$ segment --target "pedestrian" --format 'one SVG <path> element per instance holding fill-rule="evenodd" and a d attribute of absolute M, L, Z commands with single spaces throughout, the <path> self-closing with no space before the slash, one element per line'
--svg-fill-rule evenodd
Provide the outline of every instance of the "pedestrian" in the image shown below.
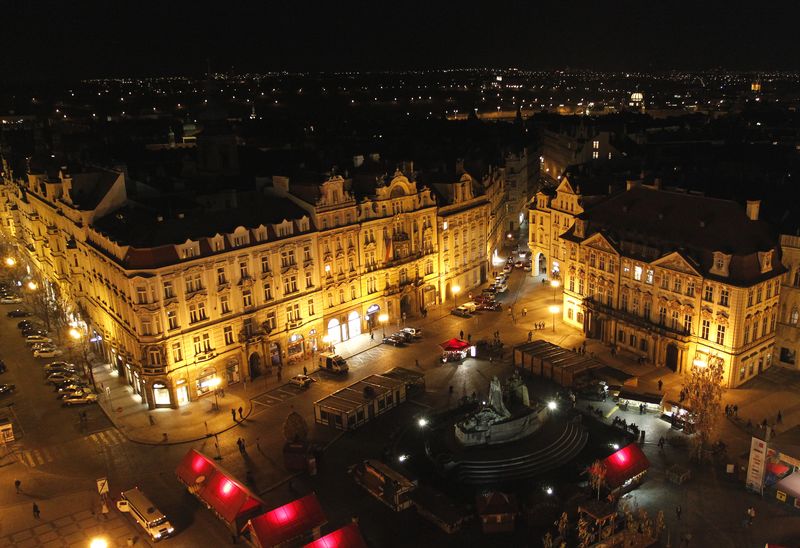
<path fill-rule="evenodd" d="M 240 438 L 240 452 L 243 454 L 247 453 L 246 452 L 246 443 L 244 439 L 242 438 Z"/>
<path fill-rule="evenodd" d="M 755 517 L 756 513 L 754 507 L 750 506 L 747 510 L 746 515 L 747 513 L 747 526 L 751 526 Z"/>
<path fill-rule="evenodd" d="M 678 520 L 680 521 L 682 510 L 680 505 L 677 505 L 675 509 L 676 515 Z"/>
<path fill-rule="evenodd" d="M 658 445 L 660 452 L 663 452 L 665 442 L 665 438 L 662 436 L 661 436 L 658 441 Z"/>
<path fill-rule="evenodd" d="M 420 368 L 419 364 L 419 360 L 417 359 L 415 359 L 415 365 L 418 369 Z"/>
<path fill-rule="evenodd" d="M 468 343 L 471 343 L 471 334 L 469 334 L 468 333 L 467 338 Z"/>
<path fill-rule="evenodd" d="M 531 342 L 532 340 L 532 335 L 533 335 L 532 331 L 529 331 L 528 334 L 528 342 Z"/>
<path fill-rule="evenodd" d="M 523 307 L 522 314 L 522 315 L 524 318 L 527 314 L 527 308 L 525 307 Z"/>
<path fill-rule="evenodd" d="M 233 421 L 236 422 L 236 410 L 232 408 L 231 411 Z"/>
<path fill-rule="evenodd" d="M 32 508 L 33 516 L 34 518 L 39 519 L 40 517 L 40 510 L 37 504 L 35 503 L 34 502 Z"/>
<path fill-rule="evenodd" d="M 738 404 L 734 404 L 733 409 L 734 417 L 737 417 L 738 419 Z"/>
<path fill-rule="evenodd" d="M 657 385 L 658 383 L 658 390 L 659 392 L 662 391 L 663 383 L 664 382 L 660 379 L 659 378 Z"/>
<path fill-rule="evenodd" d="M 260 437 L 257 437 L 256 440 L 256 448 L 258 452 L 262 452 L 260 446 Z"/>
<path fill-rule="evenodd" d="M 241 420 L 243 420 L 243 408 L 240 406 L 238 409 L 238 413 Z M 279 370 L 280 372 L 280 369 Z"/>
<path fill-rule="evenodd" d="M 780 409 L 777 414 L 777 424 L 782 424 L 782 415 Z"/>
<path fill-rule="evenodd" d="M 370 340 L 374 340 L 374 333 L 371 329 L 370 332 Z"/>
<path fill-rule="evenodd" d="M 459 334 L 459 339 L 462 340 L 463 340 L 464 337 L 464 333 L 462 329 Z"/>
<path fill-rule="evenodd" d="M 307 367 L 305 366 L 303 366 L 303 375 L 307 375 L 308 374 Z"/>
<path fill-rule="evenodd" d="M 148 413 L 148 418 L 150 426 L 154 426 L 155 425 L 155 421 L 153 416 L 149 414 Z M 81 414 L 81 418 L 83 419 L 83 414 Z"/>
<path fill-rule="evenodd" d="M 109 520 L 108 519 L 109 508 L 108 505 L 104 500 L 102 504 L 101 512 L 105 520 Z"/>
<path fill-rule="evenodd" d="M 18 495 L 21 491 L 21 481 L 17 479 L 17 480 L 14 481 L 16 492 Z"/>

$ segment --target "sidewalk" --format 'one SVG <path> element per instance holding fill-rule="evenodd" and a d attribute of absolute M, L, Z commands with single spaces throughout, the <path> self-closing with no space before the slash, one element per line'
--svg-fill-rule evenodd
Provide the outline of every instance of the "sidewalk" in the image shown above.
<path fill-rule="evenodd" d="M 102 518 L 99 505 L 99 498 L 96 492 L 88 491 L 80 491 L 47 499 L 28 497 L 27 501 L 4 507 L 0 519 L 0 547 L 13 546 L 19 548 L 54 546 L 63 546 L 86 547 L 92 538 L 103 537 L 109 542 L 109 546 L 126 546 L 129 538 L 137 539 L 136 546 L 151 546 L 133 527 L 133 523 L 114 508 L 110 508 L 106 519 Z M 41 515 L 39 519 L 34 518 L 32 512 L 33 501 L 38 505 Z"/>

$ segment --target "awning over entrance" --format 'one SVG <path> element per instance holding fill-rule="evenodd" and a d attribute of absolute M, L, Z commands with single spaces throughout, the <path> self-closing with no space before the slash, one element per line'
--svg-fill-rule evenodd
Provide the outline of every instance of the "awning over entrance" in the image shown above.
<path fill-rule="evenodd" d="M 264 548 L 282 545 L 300 537 L 312 538 L 311 533 L 313 529 L 321 528 L 327 521 L 315 493 L 306 496 L 274 509 L 248 521 L 245 528 L 253 545 Z"/>
<path fill-rule="evenodd" d="M 242 484 L 237 481 L 228 473 L 217 465 L 213 460 L 192 448 L 184 457 L 176 469 L 176 475 L 181 482 L 213 511 L 233 530 L 238 532 L 248 519 L 264 512 L 264 502 Z"/>
<path fill-rule="evenodd" d="M 439 344 L 439 346 L 445 351 L 458 351 L 465 350 L 471 346 L 468 342 L 454 338 Z"/>
<path fill-rule="evenodd" d="M 351 523 L 304 546 L 304 548 L 366 548 L 367 545 L 362 536 L 358 527 L 355 523 Z"/>
<path fill-rule="evenodd" d="M 649 468 L 649 461 L 637 444 L 633 443 L 620 449 L 608 457 L 603 462 L 606 469 L 606 475 L 605 480 L 608 487 L 612 490 L 622 486 L 629 480 L 637 476 Z"/>

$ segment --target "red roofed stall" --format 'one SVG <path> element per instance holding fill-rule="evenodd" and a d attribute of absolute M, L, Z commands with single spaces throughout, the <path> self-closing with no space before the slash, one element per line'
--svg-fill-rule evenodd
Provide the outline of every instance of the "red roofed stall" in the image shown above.
<path fill-rule="evenodd" d="M 236 480 L 212 459 L 193 449 L 184 456 L 176 470 L 176 474 L 180 482 L 187 486 L 188 490 L 200 500 L 224 522 L 234 534 L 238 534 L 250 518 L 254 517 L 264 512 L 265 506 L 263 501 L 245 486 Z"/>
<path fill-rule="evenodd" d="M 311 494 L 252 518 L 248 520 L 242 531 L 243 537 L 253 546 L 257 548 L 270 548 L 293 545 L 315 539 L 319 539 L 321 527 L 327 523 L 327 519 L 315 494 Z"/>
<path fill-rule="evenodd" d="M 351 523 L 320 538 L 304 546 L 304 548 L 367 548 L 367 545 L 362 536 L 358 527 L 355 523 Z"/>
<path fill-rule="evenodd" d="M 620 449 L 605 459 L 603 463 L 606 469 L 605 483 L 612 493 L 620 489 L 627 488 L 631 485 L 640 483 L 649 467 L 649 461 L 636 443 L 633 443 Z"/>

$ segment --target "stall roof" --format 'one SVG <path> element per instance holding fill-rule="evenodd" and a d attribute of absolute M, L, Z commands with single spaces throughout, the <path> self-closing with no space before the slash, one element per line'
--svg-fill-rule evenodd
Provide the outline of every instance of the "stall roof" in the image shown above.
<path fill-rule="evenodd" d="M 245 486 L 237 481 L 212 459 L 191 448 L 177 466 L 176 474 L 181 482 L 192 488 L 198 487 L 195 495 L 209 506 L 225 521 L 229 524 L 235 524 L 238 519 L 249 515 L 260 510 L 264 505 L 263 501 Z"/>
<path fill-rule="evenodd" d="M 362 405 L 347 399 L 341 398 L 334 394 L 332 394 L 316 402 L 314 404 L 324 408 L 332 409 L 337 411 L 350 412 L 359 408 Z"/>
<path fill-rule="evenodd" d="M 355 523 L 351 523 L 320 538 L 304 546 L 304 548 L 367 548 L 367 545 L 362 536 L 358 527 Z"/>
<path fill-rule="evenodd" d="M 770 441 L 770 447 L 784 454 L 794 458 L 800 460 L 800 425 L 797 425 L 777 435 Z"/>
<path fill-rule="evenodd" d="M 606 468 L 606 476 L 605 480 L 608 487 L 612 490 L 621 486 L 628 480 L 633 478 L 648 469 L 650 464 L 647 458 L 636 443 L 633 443 L 620 449 L 606 458 L 603 462 Z"/>
<path fill-rule="evenodd" d="M 445 351 L 460 351 L 465 350 L 470 347 L 469 343 L 456 338 L 453 338 L 438 345 Z"/>
<path fill-rule="evenodd" d="M 323 398 L 314 402 L 315 406 L 327 408 L 345 412 L 352 412 L 363 406 L 376 396 L 391 392 L 400 387 L 405 385 L 405 381 L 377 374 L 373 374 L 366 377 L 334 392 Z M 365 397 L 363 391 L 367 386 L 376 392 L 368 398 Z"/>
<path fill-rule="evenodd" d="M 251 530 L 251 541 L 264 548 L 282 545 L 315 528 L 327 524 L 327 519 L 315 494 L 311 494 L 274 509 L 249 520 L 245 526 Z"/>
<path fill-rule="evenodd" d="M 800 499 L 800 473 L 795 472 L 782 479 L 775 484 L 775 488 L 787 494 L 796 499 Z"/>
<path fill-rule="evenodd" d="M 653 393 L 634 390 L 629 387 L 624 387 L 620 389 L 619 398 L 624 399 L 660 405 L 662 404 L 664 398 L 664 394 Z"/>

